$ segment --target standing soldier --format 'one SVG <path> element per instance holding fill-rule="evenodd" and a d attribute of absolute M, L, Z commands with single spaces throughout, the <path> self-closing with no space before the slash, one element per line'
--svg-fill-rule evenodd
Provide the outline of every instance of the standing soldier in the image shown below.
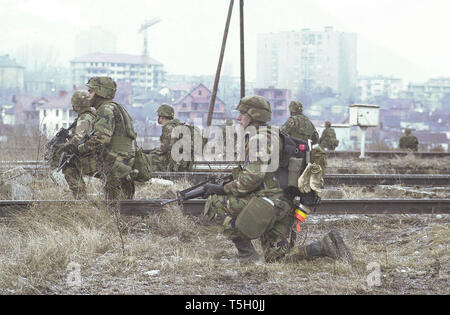
<path fill-rule="evenodd" d="M 405 131 L 405 135 L 400 138 L 399 144 L 399 148 L 402 149 L 407 149 L 415 151 L 418 151 L 418 141 L 417 137 L 411 134 L 411 130 L 410 128 L 406 128 Z"/>
<path fill-rule="evenodd" d="M 312 145 L 319 143 L 319 135 L 313 123 L 303 113 L 303 105 L 298 101 L 292 101 L 289 106 L 291 116 L 280 129 L 280 131 L 285 133 L 292 137 L 300 139 L 306 142 L 306 141 L 311 140 Z M 317 165 L 313 165 L 314 170 L 313 175 L 311 180 L 316 183 L 314 187 L 323 187 L 324 183 L 325 170 L 327 166 L 326 153 L 320 146 L 318 146 L 311 150 L 311 163 Z"/>
<path fill-rule="evenodd" d="M 233 180 L 225 185 L 209 184 L 205 185 L 207 201 L 205 205 L 205 215 L 217 224 L 222 225 L 225 233 L 235 245 L 238 251 L 237 259 L 243 263 L 258 262 L 260 258 L 252 244 L 251 239 L 260 238 L 264 257 L 267 262 L 279 261 L 284 258 L 291 260 L 329 256 L 336 258 L 348 253 L 341 237 L 336 231 L 329 232 L 323 240 L 315 242 L 309 245 L 298 247 L 289 257 L 285 256 L 290 250 L 288 239 L 294 220 L 295 205 L 293 201 L 280 187 L 274 176 L 274 172 L 268 172 L 265 168 L 268 162 L 263 162 L 261 158 L 254 161 L 249 161 L 249 149 L 255 147 L 250 144 L 261 136 L 268 140 L 267 149 L 271 151 L 271 145 L 276 148 L 278 146 L 272 140 L 279 143 L 278 131 L 266 123 L 271 120 L 271 107 L 267 100 L 257 95 L 243 97 L 236 109 L 240 112 L 237 120 L 242 127 L 254 126 L 258 133 L 245 140 L 245 161 L 243 167 L 239 167 L 233 171 Z M 279 152 L 267 152 L 272 155 Z"/>
<path fill-rule="evenodd" d="M 280 130 L 285 133 L 292 137 L 300 139 L 307 142 L 309 138 L 312 142 L 312 144 L 317 144 L 319 140 L 319 135 L 316 129 L 310 120 L 303 113 L 303 107 L 300 101 L 292 101 L 289 106 L 289 110 L 291 115 L 285 123 Z"/>
<path fill-rule="evenodd" d="M 331 127 L 331 123 L 328 121 L 325 122 L 325 127 L 324 131 L 323 131 L 319 141 L 319 145 L 324 149 L 331 150 L 335 150 L 335 148 L 339 145 L 339 141 L 336 137 L 336 135 L 335 130 Z"/>
<path fill-rule="evenodd" d="M 89 134 L 93 131 L 96 115 L 90 106 L 88 98 L 88 92 L 84 91 L 75 91 L 71 99 L 73 109 L 78 115 L 72 136 L 68 142 L 63 146 L 62 151 L 66 151 L 66 148 L 78 145 L 81 139 Z M 85 155 L 77 159 L 76 158 L 74 163 L 63 169 L 63 173 L 71 191 L 76 199 L 87 199 L 86 186 L 82 176 L 87 175 L 93 175 L 96 170 L 96 160 L 94 156 L 90 155 Z"/>
<path fill-rule="evenodd" d="M 150 152 L 152 159 L 153 171 L 184 171 L 191 170 L 192 168 L 193 161 L 185 161 L 175 162 L 172 157 L 171 154 L 172 147 L 179 138 L 172 138 L 172 132 L 175 127 L 185 125 L 178 120 L 174 118 L 174 109 L 167 104 L 163 104 L 157 109 L 158 117 L 158 124 L 162 125 L 162 133 L 160 137 L 160 147 L 155 149 Z"/>
<path fill-rule="evenodd" d="M 89 96 L 88 97 L 91 106 L 95 107 L 97 116 L 94 126 L 94 134 L 84 143 L 77 146 L 76 151 L 83 155 L 87 153 L 95 153 L 99 158 L 102 170 L 106 176 L 105 193 L 106 200 L 128 199 L 132 199 L 134 195 L 134 182 L 132 176 L 133 141 L 137 138 L 132 119 L 123 106 L 113 101 L 116 91 L 116 83 L 109 77 L 93 77 L 87 82 Z"/>

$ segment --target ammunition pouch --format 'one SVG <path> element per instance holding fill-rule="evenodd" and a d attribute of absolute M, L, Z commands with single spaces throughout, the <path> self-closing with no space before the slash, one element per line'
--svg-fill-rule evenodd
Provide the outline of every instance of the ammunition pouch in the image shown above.
<path fill-rule="evenodd" d="M 298 158 L 292 157 L 289 159 L 288 170 L 288 187 L 297 187 L 298 179 L 304 167 L 304 159 L 302 158 Z"/>
<path fill-rule="evenodd" d="M 236 229 L 245 237 L 249 239 L 257 239 L 272 227 L 280 211 L 279 208 L 275 207 L 275 203 L 267 197 L 253 197 L 237 217 L 235 224 Z"/>

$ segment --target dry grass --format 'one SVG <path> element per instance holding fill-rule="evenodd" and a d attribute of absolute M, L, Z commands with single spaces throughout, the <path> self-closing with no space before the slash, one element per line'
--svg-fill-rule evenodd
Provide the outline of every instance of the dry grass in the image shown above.
<path fill-rule="evenodd" d="M 450 236 L 448 215 L 336 216 L 311 216 L 303 230 L 302 238 L 307 237 L 306 244 L 321 237 L 331 228 L 337 228 L 342 232 L 356 260 L 353 268 L 344 262 L 324 258 L 317 261 L 286 264 L 282 263 L 242 266 L 225 263 L 237 253 L 231 242 L 221 235 L 218 228 L 200 218 L 183 215 L 177 205 L 168 207 L 162 212 L 142 218 L 134 217 L 121 217 L 125 247 L 123 251 L 114 218 L 110 212 L 86 204 L 70 208 L 64 206 L 51 208 L 35 207 L 27 212 L 19 213 L 0 222 L 0 294 L 7 294 L 247 294 L 448 294 L 448 273 L 449 261 L 448 240 Z M 367 264 L 377 262 L 381 267 L 381 285 L 373 287 L 367 285 Z M 72 286 L 67 281 L 71 271 L 67 269 L 70 263 L 80 264 L 81 286 Z"/>
<path fill-rule="evenodd" d="M 144 217 L 121 217 L 119 222 L 123 238 L 123 249 L 114 215 L 109 211 L 87 203 L 74 207 L 35 207 L 28 211 L 0 219 L 0 294 L 255 294 L 449 294 L 448 280 L 449 258 L 448 241 L 450 237 L 448 215 L 384 215 L 310 216 L 300 238 L 308 243 L 321 237 L 332 228 L 340 229 L 356 260 L 353 267 L 341 261 L 335 262 L 328 258 L 292 264 L 280 263 L 244 266 L 230 264 L 226 261 L 237 253 L 233 244 L 219 233 L 219 228 L 201 218 L 183 215 L 178 206 L 166 207 L 164 211 Z M 38 177 L 28 187 L 33 190 L 35 199 L 60 200 L 73 198 L 66 185 L 56 185 L 49 177 Z M 136 199 L 153 198 L 188 187 L 190 183 L 183 181 L 170 186 L 163 183 L 147 183 L 136 186 Z M 345 198 L 381 198 L 385 192 L 375 187 L 341 187 Z M 431 169 L 443 164 L 449 168 L 448 161 L 416 160 L 412 156 L 390 162 L 391 167 L 402 165 L 406 161 L 415 167 L 427 166 Z M 381 268 L 381 286 L 367 286 L 367 264 L 377 262 Z M 80 265 L 81 284 L 73 286 L 69 280 L 71 262 Z M 101 198 L 102 190 L 101 181 L 93 179 L 88 182 L 88 191 Z M 355 165 L 377 170 L 388 162 L 382 160 L 379 165 L 358 161 Z M 406 193 L 400 197 L 424 198 Z M 329 159 L 330 164 L 336 163 L 334 159 Z"/>
<path fill-rule="evenodd" d="M 408 154 L 407 156 L 390 159 L 335 159 L 337 158 L 328 159 L 327 173 L 348 173 L 371 174 L 393 174 L 398 173 L 421 174 L 446 174 L 450 173 L 450 158 L 417 158 L 412 154 Z"/>

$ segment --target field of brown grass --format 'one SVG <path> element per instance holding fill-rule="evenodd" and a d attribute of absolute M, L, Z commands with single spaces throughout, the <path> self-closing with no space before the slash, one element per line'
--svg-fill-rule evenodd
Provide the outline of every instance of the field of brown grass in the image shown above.
<path fill-rule="evenodd" d="M 144 217 L 122 217 L 117 221 L 115 215 L 108 209 L 95 207 L 88 203 L 74 207 L 48 208 L 38 207 L 0 220 L 0 294 L 252 294 L 449 294 L 449 215 L 357 215 L 338 216 L 310 215 L 299 237 L 299 241 L 308 243 L 322 236 L 332 228 L 340 229 L 356 260 L 353 267 L 344 262 L 326 258 L 298 263 L 279 263 L 245 266 L 230 264 L 230 260 L 236 253 L 233 244 L 219 233 L 219 229 L 202 218 L 183 215 L 178 206 L 167 207 L 164 211 Z M 41 179 L 33 182 L 37 199 L 70 199 L 70 192 L 48 180 Z M 172 187 L 161 184 L 142 185 L 137 188 L 136 199 L 158 197 L 169 190 L 187 187 L 189 183 L 181 182 Z M 91 192 L 101 191 L 101 182 L 92 180 L 89 187 Z M 259 242 L 255 241 L 256 248 L 260 250 Z M 374 274 L 378 265 L 380 272 Z"/>

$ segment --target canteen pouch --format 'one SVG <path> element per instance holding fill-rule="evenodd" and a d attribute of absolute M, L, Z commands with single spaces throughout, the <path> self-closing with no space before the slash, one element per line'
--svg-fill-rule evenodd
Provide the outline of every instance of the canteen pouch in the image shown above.
<path fill-rule="evenodd" d="M 263 235 L 273 224 L 279 211 L 275 206 L 273 201 L 266 197 L 253 197 L 237 217 L 235 225 L 236 229 L 244 236 L 249 239 L 256 239 Z"/>
<path fill-rule="evenodd" d="M 293 187 L 297 188 L 298 182 L 299 177 L 301 176 L 301 172 L 303 164 L 303 158 L 298 158 L 292 157 L 289 159 L 288 170 L 288 187 Z"/>

